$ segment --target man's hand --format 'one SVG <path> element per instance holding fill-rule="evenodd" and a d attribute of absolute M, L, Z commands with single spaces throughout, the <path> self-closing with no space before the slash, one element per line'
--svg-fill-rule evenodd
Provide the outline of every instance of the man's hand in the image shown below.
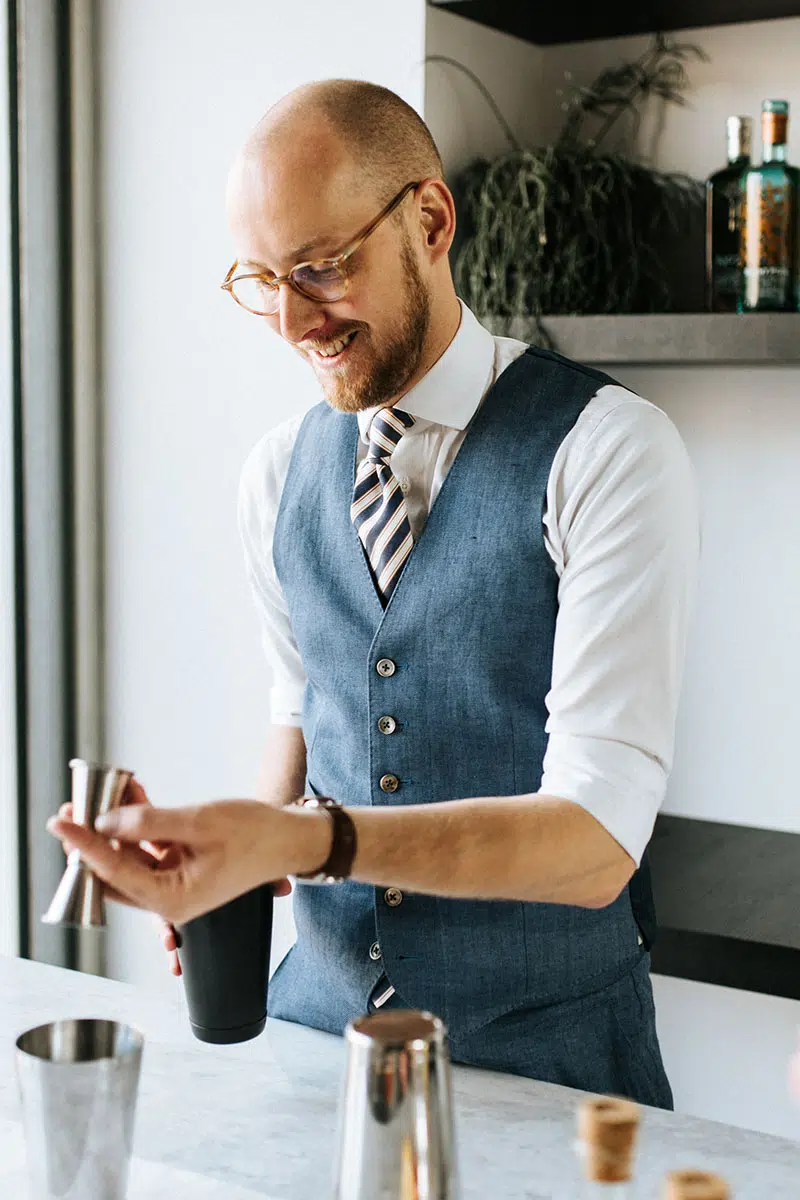
<path fill-rule="evenodd" d="M 173 926 L 168 922 L 158 918 L 159 933 L 169 956 L 169 966 L 171 973 L 177 977 L 182 974 L 178 953 L 180 939 Z M 152 858 L 158 859 L 163 863 L 169 863 L 171 851 L 173 855 L 172 861 L 177 861 L 173 847 L 165 843 L 151 844 L 143 843 L 140 847 L 142 854 L 141 861 L 150 867 Z M 144 787 L 135 779 L 131 779 L 127 787 L 122 801 L 123 805 L 150 805 Z M 58 815 L 59 820 L 72 823 L 73 807 L 71 803 L 65 803 L 59 808 Z M 112 899 L 120 903 L 130 904 L 129 899 L 106 884 L 105 891 L 106 898 Z M 67 838 L 63 843 L 63 849 L 67 856 L 75 846 Z"/>
<path fill-rule="evenodd" d="M 95 832 L 60 817 L 48 821 L 48 831 L 80 851 L 81 857 L 114 894 L 126 902 L 154 912 L 174 926 L 206 912 L 265 882 L 282 880 L 279 894 L 286 894 L 285 875 L 315 870 L 328 856 L 331 838 L 331 819 L 323 812 L 305 809 L 276 809 L 255 800 L 226 800 L 188 808 L 162 809 L 143 804 L 128 805 L 98 820 Z M 147 848 L 166 848 L 161 858 Z"/>

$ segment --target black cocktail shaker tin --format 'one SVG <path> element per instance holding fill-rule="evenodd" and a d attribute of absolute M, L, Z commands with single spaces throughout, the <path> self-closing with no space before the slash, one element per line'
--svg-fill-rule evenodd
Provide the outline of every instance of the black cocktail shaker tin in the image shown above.
<path fill-rule="evenodd" d="M 266 1020 L 273 905 L 272 885 L 266 884 L 176 928 L 180 938 L 179 957 L 183 974 L 191 1029 L 197 1038 L 208 1043 L 227 1044 L 245 1041 L 258 1036 L 264 1028 Z"/>

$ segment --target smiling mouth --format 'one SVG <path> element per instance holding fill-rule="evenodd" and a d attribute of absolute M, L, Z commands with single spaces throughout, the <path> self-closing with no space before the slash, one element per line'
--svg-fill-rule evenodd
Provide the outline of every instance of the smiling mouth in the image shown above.
<path fill-rule="evenodd" d="M 354 331 L 329 344 L 324 351 L 312 348 L 309 353 L 313 360 L 325 366 L 333 366 L 343 361 L 357 335 L 358 331 Z"/>

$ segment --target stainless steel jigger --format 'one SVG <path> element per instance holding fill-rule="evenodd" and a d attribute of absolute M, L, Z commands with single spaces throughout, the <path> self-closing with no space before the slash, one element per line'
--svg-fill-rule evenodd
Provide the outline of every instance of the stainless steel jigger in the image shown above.
<path fill-rule="evenodd" d="M 82 928 L 105 928 L 106 922 L 102 883 L 82 861 L 78 850 L 72 850 L 68 857 L 67 866 L 50 905 L 42 919 L 44 923 Z M 120 807 L 127 786 L 134 773 L 116 767 L 90 763 L 80 759 L 72 759 L 69 764 L 72 772 L 71 796 L 74 822 L 92 828 L 97 817 Z"/>
<path fill-rule="evenodd" d="M 456 1200 L 458 1193 L 454 1152 L 451 1083 L 446 1028 L 440 1019 L 428 1013 L 412 1010 L 387 1010 L 351 1021 L 346 1030 L 347 1060 L 341 1104 L 334 1188 L 334 1200 Z"/>

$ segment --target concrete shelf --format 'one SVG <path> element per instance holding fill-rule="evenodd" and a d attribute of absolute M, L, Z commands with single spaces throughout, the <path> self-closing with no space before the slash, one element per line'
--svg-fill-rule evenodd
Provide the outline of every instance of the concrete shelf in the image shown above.
<path fill-rule="evenodd" d="M 730 315 L 701 313 L 575 316 L 544 317 L 543 324 L 559 352 L 579 362 L 602 364 L 661 364 L 666 365 L 775 364 L 800 363 L 800 313 Z M 539 341 L 535 323 L 531 318 L 501 318 L 483 315 L 478 319 L 494 333 L 530 341 Z"/>

